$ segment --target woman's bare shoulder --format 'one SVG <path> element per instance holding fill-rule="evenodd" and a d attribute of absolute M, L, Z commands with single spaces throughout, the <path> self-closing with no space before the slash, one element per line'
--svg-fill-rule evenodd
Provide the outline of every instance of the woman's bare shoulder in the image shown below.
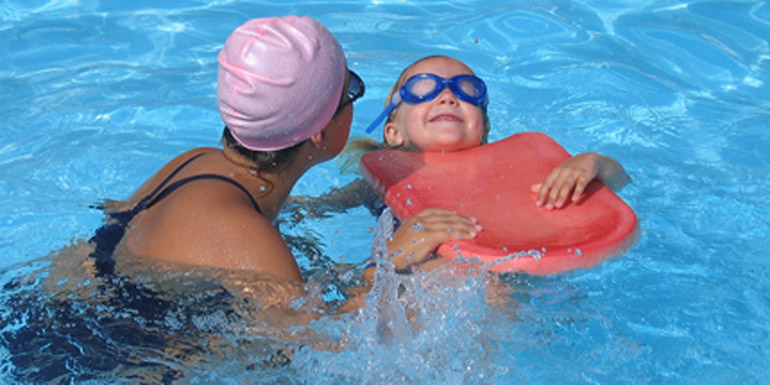
<path fill-rule="evenodd" d="M 291 252 L 274 226 L 258 212 L 240 190 L 227 186 L 223 189 L 212 183 L 198 188 L 177 191 L 161 206 L 146 214 L 132 231 L 132 252 L 144 255 L 151 255 L 179 262 L 236 270 L 252 270 L 289 280 L 301 281 L 301 275 Z M 204 184 L 218 181 L 199 181 Z"/>

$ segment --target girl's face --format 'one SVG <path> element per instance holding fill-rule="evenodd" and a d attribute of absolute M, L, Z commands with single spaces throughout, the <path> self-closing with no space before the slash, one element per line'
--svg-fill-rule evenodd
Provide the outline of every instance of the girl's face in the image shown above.
<path fill-rule="evenodd" d="M 447 87 L 435 99 L 414 105 L 402 102 L 396 109 L 394 118 L 385 125 L 385 137 L 387 145 L 415 151 L 456 151 L 480 145 L 483 135 L 484 128 L 482 111 L 479 107 L 461 100 Z M 447 79 L 462 74 L 474 74 L 471 70 L 461 62 L 450 58 L 439 57 L 427 59 L 414 65 L 408 72 L 405 79 L 420 73 L 430 73 Z"/>

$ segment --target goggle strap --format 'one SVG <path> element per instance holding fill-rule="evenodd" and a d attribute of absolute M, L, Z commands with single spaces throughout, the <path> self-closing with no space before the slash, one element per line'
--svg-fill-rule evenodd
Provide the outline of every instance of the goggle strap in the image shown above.
<path fill-rule="evenodd" d="M 379 125 L 395 108 L 397 104 L 397 103 L 393 102 L 386 108 L 383 111 L 366 130 L 366 134 L 369 134 L 376 129 Z"/>

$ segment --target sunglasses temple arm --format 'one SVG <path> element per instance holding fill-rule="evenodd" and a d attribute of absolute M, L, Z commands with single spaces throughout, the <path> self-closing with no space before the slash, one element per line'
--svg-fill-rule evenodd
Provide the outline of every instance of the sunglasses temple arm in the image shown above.
<path fill-rule="evenodd" d="M 375 130 L 378 126 L 393 110 L 396 106 L 396 103 L 391 103 L 375 120 L 366 130 L 366 134 L 371 134 L 371 132 Z"/>

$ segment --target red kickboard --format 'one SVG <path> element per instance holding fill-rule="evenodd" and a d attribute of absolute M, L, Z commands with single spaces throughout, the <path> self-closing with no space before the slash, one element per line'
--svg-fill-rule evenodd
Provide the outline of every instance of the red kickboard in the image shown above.
<path fill-rule="evenodd" d="M 635 240 L 638 232 L 636 214 L 626 203 L 599 181 L 593 181 L 587 187 L 582 199 L 575 203 L 570 202 L 560 209 L 550 210 L 535 205 L 537 195 L 531 191 L 531 186 L 542 182 L 551 171 L 570 156 L 559 144 L 545 134 L 531 132 L 517 134 L 497 142 L 462 151 L 447 153 L 426 153 L 383 150 L 364 155 L 360 166 L 363 174 L 398 218 L 404 221 L 427 208 L 442 208 L 477 218 L 483 229 L 474 239 L 446 242 L 436 250 L 441 257 L 453 259 L 460 254 L 466 258 L 479 258 L 492 271 L 517 271 L 542 275 L 595 266 L 602 261 L 626 250 Z"/>

